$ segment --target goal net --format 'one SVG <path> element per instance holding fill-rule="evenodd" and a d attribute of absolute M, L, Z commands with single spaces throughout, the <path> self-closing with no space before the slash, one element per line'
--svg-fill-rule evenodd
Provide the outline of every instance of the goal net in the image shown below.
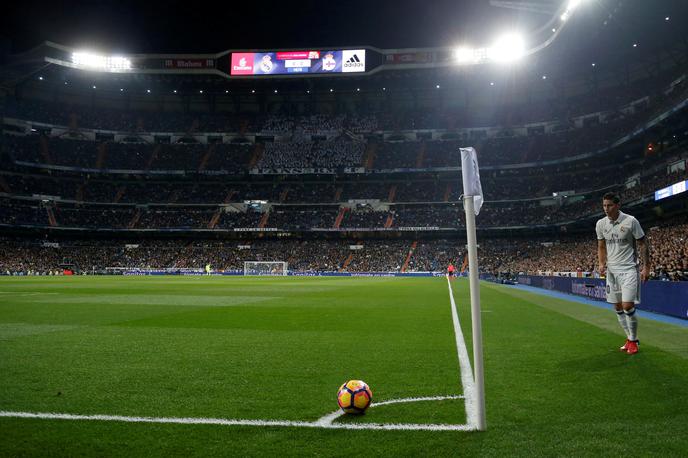
<path fill-rule="evenodd" d="M 244 275 L 262 275 L 283 276 L 287 276 L 287 262 L 277 261 L 246 261 L 244 264 Z"/>

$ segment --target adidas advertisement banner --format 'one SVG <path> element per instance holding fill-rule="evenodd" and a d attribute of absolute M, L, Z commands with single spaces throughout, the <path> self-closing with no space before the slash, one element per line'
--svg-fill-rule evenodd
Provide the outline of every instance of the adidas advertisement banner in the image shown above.
<path fill-rule="evenodd" d="M 358 50 L 342 50 L 342 72 L 365 72 L 365 49 L 360 49 Z"/>

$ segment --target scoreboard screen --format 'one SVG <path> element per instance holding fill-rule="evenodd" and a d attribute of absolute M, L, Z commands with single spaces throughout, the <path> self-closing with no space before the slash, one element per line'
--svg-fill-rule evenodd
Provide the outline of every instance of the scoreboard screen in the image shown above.
<path fill-rule="evenodd" d="M 366 68 L 366 49 L 356 49 L 354 50 L 315 50 L 293 51 L 259 52 L 231 52 L 230 57 L 230 76 L 261 75 L 314 74 L 365 72 Z"/>

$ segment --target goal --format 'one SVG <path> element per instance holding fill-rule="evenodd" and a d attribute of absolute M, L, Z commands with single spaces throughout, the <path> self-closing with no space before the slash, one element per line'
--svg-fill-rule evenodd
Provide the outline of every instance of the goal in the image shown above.
<path fill-rule="evenodd" d="M 287 262 L 279 261 L 244 261 L 244 275 L 258 275 L 281 276 L 286 276 L 288 271 L 287 268 Z"/>

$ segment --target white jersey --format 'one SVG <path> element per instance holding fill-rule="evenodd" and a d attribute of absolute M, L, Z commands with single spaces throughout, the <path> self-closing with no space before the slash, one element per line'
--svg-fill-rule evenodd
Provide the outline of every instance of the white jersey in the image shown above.
<path fill-rule="evenodd" d="M 607 216 L 597 221 L 596 228 L 597 240 L 605 240 L 607 255 L 607 268 L 610 272 L 619 273 L 637 269 L 638 263 L 638 259 L 635 241 L 642 238 L 646 235 L 635 217 L 619 211 L 619 216 L 615 221 L 611 221 Z"/>

